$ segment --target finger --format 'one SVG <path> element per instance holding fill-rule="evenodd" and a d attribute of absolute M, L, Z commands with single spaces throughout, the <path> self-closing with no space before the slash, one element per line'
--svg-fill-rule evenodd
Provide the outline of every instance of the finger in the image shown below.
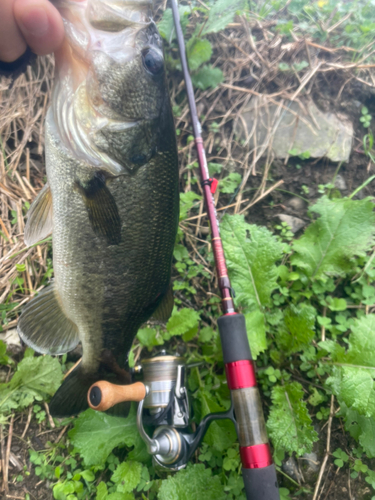
<path fill-rule="evenodd" d="M 64 28 L 62 19 L 56 8 L 47 0 L 14 0 L 13 12 L 19 28 L 27 44 L 37 55 L 44 55 L 53 52 L 61 46 L 64 36 Z"/>
<path fill-rule="evenodd" d="M 1 22 L 0 35 L 0 60 L 6 62 L 12 62 L 19 58 L 25 51 L 27 47 L 26 43 L 15 21 L 13 11 L 13 0 L 0 0 L 0 18 Z"/>

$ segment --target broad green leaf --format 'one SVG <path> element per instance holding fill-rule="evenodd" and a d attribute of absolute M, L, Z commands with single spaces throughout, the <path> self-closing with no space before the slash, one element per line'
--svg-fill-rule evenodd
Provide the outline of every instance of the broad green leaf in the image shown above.
<path fill-rule="evenodd" d="M 162 17 L 158 24 L 158 29 L 161 36 L 170 43 L 176 38 L 176 33 L 175 31 L 173 17 L 171 8 L 167 8 L 164 12 Z M 180 17 L 180 22 L 184 33 L 188 20 L 188 15 L 191 10 L 190 6 L 179 5 L 178 9 Z"/>
<path fill-rule="evenodd" d="M 29 356 L 24 358 L 17 366 L 17 370 L 10 382 L 6 383 L 0 384 L 0 413 L 6 413 L 17 408 L 21 409 L 29 405 L 35 400 L 41 400 L 48 395 L 53 395 L 59 387 L 63 376 L 61 366 L 58 360 L 49 356 L 45 356 L 33 357 Z"/>
<path fill-rule="evenodd" d="M 101 481 L 98 486 L 97 489 L 96 500 L 106 500 L 107 496 L 108 496 L 108 492 L 106 483 L 103 481 Z"/>
<path fill-rule="evenodd" d="M 198 326 L 200 317 L 198 312 L 192 309 L 187 308 L 183 308 L 178 311 L 175 307 L 169 320 L 166 326 L 167 330 L 171 336 L 175 336 L 182 335 L 184 341 L 189 341 L 195 336 L 198 331 Z"/>
<path fill-rule="evenodd" d="M 373 367 L 375 368 L 375 314 L 370 314 L 355 321 L 351 328 L 351 333 L 349 339 L 349 348 L 347 354 L 347 362 L 356 364 Z M 375 377 L 375 370 L 374 375 Z"/>
<path fill-rule="evenodd" d="M 212 48 L 211 43 L 206 39 L 202 39 L 197 37 L 193 37 L 186 43 L 186 48 L 189 65 L 190 70 L 193 71 L 197 70 L 203 63 L 209 61 L 211 57 L 212 53 Z"/>
<path fill-rule="evenodd" d="M 375 419 L 372 417 L 366 417 L 359 414 L 354 408 L 348 408 L 344 405 L 345 412 L 345 428 L 348 430 L 352 437 L 358 440 L 368 458 L 375 458 L 375 442 L 374 438 L 375 432 Z M 341 411 L 343 411 L 342 407 Z"/>
<path fill-rule="evenodd" d="M 245 2 L 244 0 L 219 0 L 214 3 L 209 12 L 208 20 L 203 30 L 202 34 L 214 33 L 218 32 L 226 28 L 229 23 L 233 22 L 236 12 L 243 13 Z"/>
<path fill-rule="evenodd" d="M 131 461 L 127 461 L 120 464 L 116 469 L 111 478 L 111 481 L 117 485 L 117 491 L 123 493 L 129 493 L 133 491 L 138 485 L 141 479 L 142 466 L 139 462 Z"/>
<path fill-rule="evenodd" d="M 375 417 L 375 389 L 373 376 L 375 376 L 375 368 L 372 370 L 361 369 L 354 366 L 334 366 L 332 370 L 332 375 L 326 381 L 327 386 L 331 388 L 332 392 L 336 395 L 340 404 L 343 402 L 348 406 L 356 410 L 363 415 Z"/>
<path fill-rule="evenodd" d="M 215 88 L 223 81 L 224 77 L 223 73 L 221 69 L 216 67 L 215 68 L 209 65 L 204 65 L 195 73 L 191 76 L 193 84 L 198 89 L 205 90 L 210 87 Z"/>
<path fill-rule="evenodd" d="M 246 326 L 247 334 L 252 355 L 254 360 L 256 359 L 259 353 L 264 352 L 267 348 L 267 344 L 266 335 L 264 314 L 259 310 L 255 310 L 245 314 Z"/>
<path fill-rule="evenodd" d="M 161 345 L 165 342 L 164 341 L 160 334 L 158 330 L 154 328 L 147 327 L 145 328 L 140 329 L 137 333 L 137 337 L 142 345 L 146 347 L 150 350 L 155 346 Z"/>
<path fill-rule="evenodd" d="M 315 324 L 316 310 L 311 306 L 298 306 L 290 305 L 284 312 L 284 324 L 278 329 L 276 340 L 279 346 L 287 355 L 299 351 L 305 346 L 309 344 L 314 337 L 315 333 Z"/>
<path fill-rule="evenodd" d="M 135 500 L 135 498 L 133 494 L 131 493 L 127 493 L 115 492 L 108 495 L 105 500 Z"/>
<path fill-rule="evenodd" d="M 221 224 L 221 232 L 229 273 L 233 287 L 236 293 L 236 300 L 237 304 L 249 310 L 260 309 L 271 304 L 271 293 L 277 286 L 276 282 L 278 274 L 275 264 L 282 257 L 282 246 L 276 238 L 265 228 L 247 224 L 242 215 L 224 215 Z"/>
<path fill-rule="evenodd" d="M 242 181 L 242 177 L 239 173 L 235 172 L 230 173 L 230 174 L 219 181 L 219 187 L 221 192 L 224 193 L 232 194 L 237 188 L 241 182 Z"/>
<path fill-rule="evenodd" d="M 86 465 L 102 465 L 114 448 L 120 445 L 135 446 L 136 449 L 144 449 L 143 442 L 139 435 L 136 424 L 136 412 L 134 404 L 127 418 L 117 417 L 113 417 L 101 412 L 96 412 L 90 409 L 80 414 L 75 421 L 74 426 L 69 433 L 70 440 L 75 448 L 80 454 Z"/>
<path fill-rule="evenodd" d="M 324 196 L 310 209 L 321 216 L 308 227 L 303 236 L 293 243 L 294 254 L 291 259 L 292 264 L 304 270 L 308 277 L 316 279 L 329 275 L 342 275 L 352 269 L 353 265 L 351 259 L 358 255 L 364 255 L 373 243 L 373 237 L 375 229 L 375 215 L 373 211 L 374 205 L 369 198 L 362 200 L 352 200 L 347 198 L 331 200 Z"/>
<path fill-rule="evenodd" d="M 182 221 L 187 218 L 188 215 L 193 206 L 197 204 L 197 201 L 200 201 L 202 198 L 202 196 L 197 194 L 193 191 L 189 191 L 185 193 L 180 193 L 180 221 Z"/>
<path fill-rule="evenodd" d="M 269 418 L 267 424 L 269 434 L 275 448 L 283 450 L 289 453 L 295 452 L 299 457 L 307 452 L 311 452 L 313 443 L 318 439 L 317 434 L 313 428 L 311 419 L 309 415 L 305 401 L 303 401 L 303 392 L 302 387 L 297 381 L 280 386 L 275 386 L 272 391 L 272 405 Z"/>
<path fill-rule="evenodd" d="M 158 496 L 158 500 L 196 500 L 200 499 L 209 500 L 224 500 L 228 498 L 221 484 L 219 476 L 213 476 L 211 469 L 205 469 L 204 464 L 189 464 L 186 469 L 181 470 L 167 479 L 162 481 Z"/>
<path fill-rule="evenodd" d="M 343 348 L 339 349 L 330 349 L 329 343 L 325 342 L 319 345 L 330 352 L 332 360 L 335 364 L 332 369 L 331 375 L 327 380 L 327 385 L 337 397 L 340 404 L 344 403 L 346 406 L 358 411 L 359 414 L 375 418 L 375 387 L 374 383 L 375 373 L 375 314 L 371 314 L 355 320 L 351 328 L 351 333 L 349 337 L 349 347 L 347 353 L 343 352 Z"/>

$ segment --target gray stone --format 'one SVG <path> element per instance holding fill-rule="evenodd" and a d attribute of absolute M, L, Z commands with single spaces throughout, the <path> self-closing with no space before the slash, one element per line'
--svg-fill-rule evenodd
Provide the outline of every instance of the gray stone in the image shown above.
<path fill-rule="evenodd" d="M 353 125 L 348 116 L 340 113 L 321 112 L 312 100 L 304 100 L 302 107 L 298 102 L 283 100 L 283 107 L 267 102 L 265 98 L 254 97 L 251 101 L 249 106 L 245 109 L 235 122 L 235 133 L 239 139 L 244 139 L 250 149 L 256 149 L 256 154 L 266 155 L 267 147 L 271 147 L 275 158 L 283 159 L 289 157 L 292 150 L 294 157 L 308 152 L 310 157 L 317 158 L 326 157 L 334 162 L 348 161 L 350 156 L 353 138 Z"/>
<path fill-rule="evenodd" d="M 317 454 L 314 452 L 310 453 L 306 453 L 301 457 L 299 459 L 299 463 L 302 468 L 304 477 L 307 482 L 311 482 L 314 478 L 315 479 L 320 468 L 320 463 Z"/>
<path fill-rule="evenodd" d="M 295 233 L 297 232 L 307 224 L 302 220 L 296 217 L 284 214 L 277 214 L 276 216 L 279 218 L 281 222 L 286 222 L 289 226 L 290 227 L 292 232 Z"/>
<path fill-rule="evenodd" d="M 291 209 L 295 211 L 299 212 L 305 209 L 306 207 L 306 202 L 300 198 L 298 197 L 293 197 L 286 201 L 285 205 Z"/>
<path fill-rule="evenodd" d="M 294 457 L 290 457 L 282 464 L 282 468 L 285 473 L 295 481 L 301 484 L 301 481 L 303 481 L 303 477 L 299 469 L 296 461 Z"/>
<path fill-rule="evenodd" d="M 338 190 L 343 191 L 347 189 L 347 187 L 345 179 L 339 174 L 338 174 L 334 182 L 334 185 Z"/>
<path fill-rule="evenodd" d="M 3 333 L 0 334 L 0 340 L 2 340 L 8 345 L 14 345 L 19 346 L 21 345 L 19 336 L 16 328 L 15 328 L 7 330 Z"/>

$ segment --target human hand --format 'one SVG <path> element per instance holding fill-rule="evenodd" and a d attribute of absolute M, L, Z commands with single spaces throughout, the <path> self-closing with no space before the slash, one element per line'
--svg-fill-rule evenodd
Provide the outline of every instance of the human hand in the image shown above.
<path fill-rule="evenodd" d="M 64 28 L 62 19 L 56 8 L 47 0 L 0 0 L 0 61 L 7 62 L 12 62 L 19 58 L 26 50 L 28 45 L 33 52 L 39 55 L 44 55 L 55 51 L 61 46 L 64 36 Z"/>

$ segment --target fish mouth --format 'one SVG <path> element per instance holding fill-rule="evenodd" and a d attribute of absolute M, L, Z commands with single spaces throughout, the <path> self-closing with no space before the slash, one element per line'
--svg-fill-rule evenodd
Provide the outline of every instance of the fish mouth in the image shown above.
<path fill-rule="evenodd" d="M 116 110 L 108 108 L 97 93 L 94 100 L 87 87 L 87 81 L 93 78 L 93 56 L 103 53 L 117 64 L 124 64 L 132 60 L 139 51 L 138 42 L 138 35 L 152 25 L 152 0 L 52 0 L 62 15 L 66 36 L 63 47 L 56 55 L 56 73 L 57 77 L 52 97 L 53 113 L 50 113 L 49 120 L 53 119 L 53 128 L 60 138 L 63 146 L 76 157 L 96 167 L 105 168 L 115 176 L 125 172 L 123 166 L 95 146 L 92 137 L 101 129 L 125 130 L 137 126 L 138 120 L 128 119 L 117 114 Z"/>

